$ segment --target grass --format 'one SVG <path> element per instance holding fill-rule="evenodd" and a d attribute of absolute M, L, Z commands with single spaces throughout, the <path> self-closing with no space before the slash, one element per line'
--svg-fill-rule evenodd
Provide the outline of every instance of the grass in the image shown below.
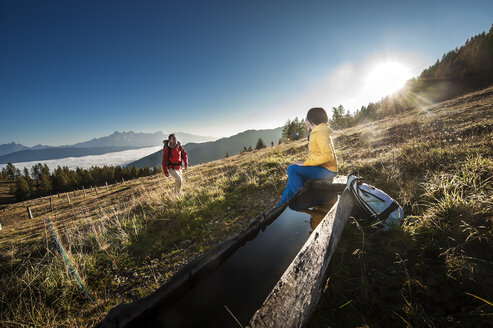
<path fill-rule="evenodd" d="M 493 268 L 492 230 L 493 114 L 493 88 L 382 120 L 339 131 L 335 140 L 341 174 L 357 171 L 370 183 L 386 191 L 403 205 L 408 216 L 403 227 L 383 234 L 373 230 L 367 221 L 354 219 L 346 228 L 331 264 L 324 294 L 310 323 L 311 327 L 351 327 L 454 326 L 487 327 L 492 311 L 493 284 L 490 273 Z M 48 197 L 8 205 L 0 215 L 0 286 L 7 286 L 0 291 L 0 327 L 89 327 L 100 321 L 113 306 L 147 295 L 163 284 L 183 265 L 246 227 L 252 218 L 272 208 L 278 201 L 286 181 L 286 168 L 293 161 L 306 158 L 307 139 L 191 167 L 185 174 L 184 195 L 177 197 L 170 194 L 173 181 L 160 175 L 139 179 L 88 192 L 86 196 L 70 193 L 71 203 L 62 195 L 53 197 L 55 212 L 51 212 Z M 46 223 L 48 215 L 52 218 L 67 255 L 88 291 L 95 296 L 96 302 L 90 300 L 68 269 L 56 246 Z M 35 219 L 27 219 L 26 205 L 31 207 Z M 84 217 L 82 199 L 89 218 Z"/>
<path fill-rule="evenodd" d="M 491 325 L 493 285 L 491 274 L 493 267 L 493 132 L 493 98 L 490 89 L 389 119 L 346 130 L 343 138 L 338 138 L 336 143 L 345 171 L 358 171 L 371 183 L 388 192 L 403 205 L 408 216 L 403 227 L 384 234 L 372 230 L 369 222 L 361 221 L 347 226 L 330 267 L 328 284 L 316 311 L 311 320 L 309 327 L 361 327 L 440 327 L 444 326 L 485 327 Z M 365 252 L 361 252 L 363 239 Z"/>
<path fill-rule="evenodd" d="M 11 189 L 15 183 L 10 181 L 0 180 L 0 212 L 2 208 L 3 210 L 4 205 L 1 204 L 5 204 L 10 203 L 14 201 L 15 201 L 15 196 L 11 194 Z"/>
<path fill-rule="evenodd" d="M 103 318 L 109 309 L 122 302 L 128 302 L 148 294 L 164 283 L 183 265 L 227 238 L 243 230 L 253 218 L 272 208 L 278 200 L 286 180 L 285 167 L 297 158 L 297 153 L 306 147 L 304 141 L 253 152 L 190 168 L 185 174 L 184 194 L 178 197 L 170 194 L 173 181 L 158 175 L 100 189 L 97 195 L 94 190 L 85 195 L 70 193 L 71 202 L 63 195 L 53 197 L 55 212 L 50 212 L 49 197 L 9 205 L 1 218 L 2 227 L 0 245 L 0 285 L 9 287 L 0 292 L 0 324 L 6 327 L 59 327 L 63 326 L 82 327 L 92 326 Z M 85 287 L 96 299 L 96 303 L 91 302 L 67 267 L 56 247 L 45 220 L 48 216 L 52 217 L 62 245 Z M 32 208 L 34 220 L 27 219 L 26 205 Z M 94 230 L 107 251 L 100 249 Z M 83 209 L 84 205 L 89 216 L 87 221 Z M 109 259 L 114 259 L 115 267 Z"/>

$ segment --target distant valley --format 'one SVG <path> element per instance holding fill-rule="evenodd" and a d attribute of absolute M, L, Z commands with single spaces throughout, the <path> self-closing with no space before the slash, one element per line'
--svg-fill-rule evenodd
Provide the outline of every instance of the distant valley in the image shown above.
<path fill-rule="evenodd" d="M 71 148 L 63 148 L 53 147 L 51 148 L 36 150 L 24 150 L 0 156 L 0 164 L 6 164 L 10 162 L 14 163 L 18 162 L 39 161 L 58 159 L 70 157 L 80 157 L 92 155 L 99 155 L 107 153 L 118 152 L 131 149 L 142 148 L 140 147 L 103 147 L 81 148 L 69 147 Z"/>
<path fill-rule="evenodd" d="M 88 169 L 94 166 L 98 167 L 109 166 L 125 166 L 129 163 L 153 153 L 162 148 L 161 146 L 156 146 L 152 147 L 148 147 L 132 149 L 121 151 L 110 152 L 98 155 L 92 155 L 77 157 L 66 157 L 57 159 L 17 162 L 13 162 L 15 167 L 21 170 L 25 167 L 29 168 L 39 163 L 47 165 L 52 171 L 58 167 L 67 167 L 72 170 L 79 168 Z M 7 165 L 8 164 L 0 164 L 0 170 Z"/>

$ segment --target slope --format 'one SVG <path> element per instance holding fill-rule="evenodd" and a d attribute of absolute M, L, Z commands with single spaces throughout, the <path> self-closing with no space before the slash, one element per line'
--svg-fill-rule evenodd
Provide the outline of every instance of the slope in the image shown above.
<path fill-rule="evenodd" d="M 311 323 L 311 327 L 400 326 L 487 326 L 493 293 L 492 269 L 493 203 L 493 87 L 455 99 L 348 129 L 336 131 L 336 147 L 341 173 L 357 170 L 367 181 L 388 192 L 402 204 L 409 216 L 403 228 L 383 234 L 373 231 L 368 222 L 355 220 L 345 230 L 330 268 L 325 292 Z M 170 194 L 172 181 L 160 175 L 140 179 L 90 193 L 85 200 L 88 214 L 94 225 L 89 225 L 81 209 L 81 192 L 68 203 L 65 197 L 55 198 L 55 212 L 50 213 L 48 197 L 25 202 L 33 209 L 34 220 L 26 219 L 25 208 L 21 203 L 9 205 L 0 217 L 2 226 L 0 244 L 0 284 L 5 287 L 0 295 L 0 324 L 9 327 L 12 322 L 27 325 L 86 327 L 98 322 L 112 306 L 144 296 L 164 283 L 184 264 L 246 227 L 251 218 L 273 207 L 279 199 L 286 180 L 286 167 L 293 161 L 307 158 L 307 139 L 190 167 L 185 174 L 184 196 L 176 197 Z M 91 303 L 66 267 L 45 224 L 48 214 L 53 218 L 61 241 L 86 288 L 96 296 L 97 304 Z M 118 267 L 114 268 L 96 241 L 94 231 L 98 232 L 99 239 Z"/>

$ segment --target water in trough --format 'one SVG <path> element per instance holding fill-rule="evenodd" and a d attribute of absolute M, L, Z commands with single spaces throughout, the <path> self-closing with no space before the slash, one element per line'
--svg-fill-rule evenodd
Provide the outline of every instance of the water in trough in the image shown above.
<path fill-rule="evenodd" d="M 317 210 L 297 211 L 287 208 L 268 226 L 252 240 L 247 242 L 209 274 L 193 284 L 192 288 L 182 297 L 172 304 L 161 308 L 151 315 L 133 322 L 132 326 L 139 327 L 239 327 L 236 319 L 244 326 L 257 310 L 306 241 L 309 235 L 322 219 L 336 200 L 336 194 L 334 199 Z"/>

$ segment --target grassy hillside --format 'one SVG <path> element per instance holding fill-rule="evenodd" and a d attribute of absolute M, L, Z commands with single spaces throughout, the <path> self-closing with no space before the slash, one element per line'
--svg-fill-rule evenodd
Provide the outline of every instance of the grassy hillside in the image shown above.
<path fill-rule="evenodd" d="M 342 171 L 357 171 L 370 182 L 388 192 L 403 205 L 408 216 L 404 228 L 386 233 L 373 232 L 366 221 L 352 221 L 346 229 L 332 261 L 324 295 L 309 327 L 354 327 L 367 325 L 373 327 L 486 327 L 490 325 L 493 311 L 493 224 L 493 87 L 485 90 L 380 121 L 342 131 L 335 144 L 343 161 Z"/>
<path fill-rule="evenodd" d="M 4 204 L 11 203 L 15 201 L 15 197 L 11 194 L 11 189 L 14 185 L 14 183 L 10 181 L 4 180 L 0 180 L 0 210 L 1 212 L 4 206 L 1 205 Z"/>
<path fill-rule="evenodd" d="M 356 170 L 369 182 L 388 192 L 402 204 L 409 215 L 404 228 L 382 234 L 371 230 L 368 222 L 354 220 L 347 226 L 330 268 L 325 292 L 310 325 L 314 327 L 397 326 L 486 326 L 492 312 L 493 281 L 491 277 L 493 262 L 492 232 L 493 112 L 493 87 L 483 91 L 379 121 L 336 132 L 336 146 L 341 174 Z M 87 327 L 102 319 L 112 306 L 146 295 L 161 285 L 184 264 L 244 228 L 252 218 L 273 207 L 279 199 L 286 180 L 285 169 L 293 161 L 307 158 L 307 139 L 191 167 L 185 174 L 184 196 L 171 196 L 172 180 L 159 175 L 128 182 L 90 193 L 85 200 L 89 221 L 84 218 L 81 194 L 71 197 L 70 204 L 65 197 L 54 197 L 56 211 L 51 214 L 48 197 L 10 205 L 0 215 L 0 262 L 0 286 L 8 286 L 0 291 L 0 324 L 6 327 L 38 326 L 49 327 Z M 46 222 L 48 214 L 52 217 L 62 244 L 86 288 L 96 299 L 95 304 L 86 296 L 67 268 L 54 243 Z M 34 219 L 27 219 L 24 205 L 31 205 Z M 99 247 L 96 234 L 104 247 Z"/>

